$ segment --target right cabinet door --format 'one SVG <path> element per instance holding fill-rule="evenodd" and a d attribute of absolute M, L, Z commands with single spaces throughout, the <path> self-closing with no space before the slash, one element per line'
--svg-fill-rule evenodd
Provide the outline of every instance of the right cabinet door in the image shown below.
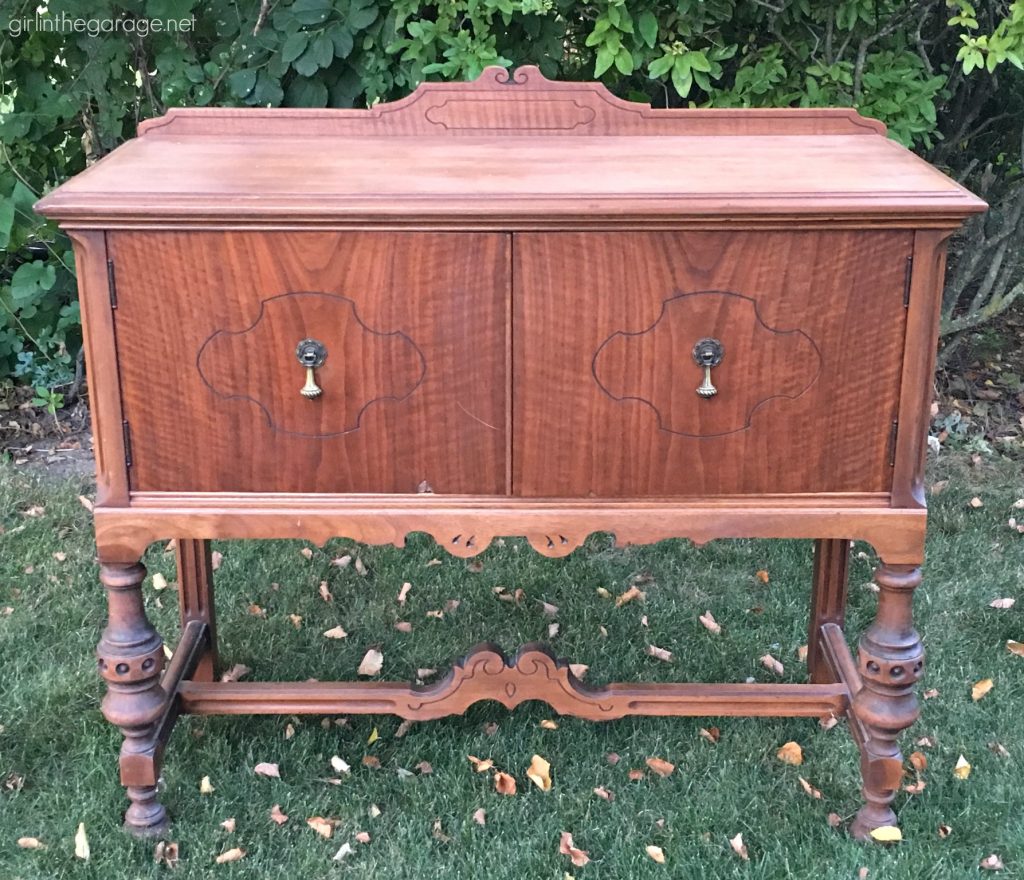
<path fill-rule="evenodd" d="M 904 298 L 912 244 L 910 231 L 816 230 L 808 231 L 735 231 L 526 233 L 513 236 L 513 492 L 526 497 L 640 497 L 828 493 L 884 493 L 890 491 L 892 442 L 897 414 L 906 317 Z"/>

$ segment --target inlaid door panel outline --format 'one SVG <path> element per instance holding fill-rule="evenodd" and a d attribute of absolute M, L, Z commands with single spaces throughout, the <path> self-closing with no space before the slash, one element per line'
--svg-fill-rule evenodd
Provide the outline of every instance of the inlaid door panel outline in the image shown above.
<path fill-rule="evenodd" d="M 592 363 L 593 378 L 603 392 L 615 401 L 648 406 L 660 431 L 689 437 L 713 438 L 749 429 L 755 412 L 779 399 L 795 400 L 808 391 L 820 375 L 822 359 L 818 345 L 803 330 L 773 328 L 763 321 L 754 298 L 732 291 L 710 290 L 678 293 L 664 300 L 659 314 L 652 324 L 640 331 L 619 330 L 611 334 L 595 352 Z M 696 392 L 704 370 L 690 357 L 695 343 L 710 337 L 723 347 L 722 362 L 714 367 L 714 395 L 702 399 Z"/>

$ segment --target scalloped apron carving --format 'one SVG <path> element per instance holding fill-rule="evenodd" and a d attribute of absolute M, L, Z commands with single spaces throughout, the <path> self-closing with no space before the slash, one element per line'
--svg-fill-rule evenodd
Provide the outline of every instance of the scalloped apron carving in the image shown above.
<path fill-rule="evenodd" d="M 822 358 L 817 345 L 803 330 L 771 328 L 760 317 L 755 299 L 729 291 L 702 291 L 678 294 L 665 300 L 655 322 L 640 332 L 618 331 L 607 338 L 594 355 L 592 368 L 595 381 L 614 400 L 648 406 L 660 430 L 673 434 L 705 438 L 735 433 L 749 428 L 755 412 L 773 401 L 798 398 L 815 383 L 821 368 Z M 718 394 L 705 400 L 695 393 L 704 373 L 689 355 L 696 341 L 709 336 L 721 341 L 725 357 L 711 372 Z M 675 362 L 673 370 L 655 369 L 666 358 Z"/>
<path fill-rule="evenodd" d="M 320 439 L 358 431 L 363 413 L 371 406 L 405 399 L 417 389 L 426 374 L 425 358 L 414 342 L 401 331 L 378 331 L 363 323 L 352 300 L 340 295 L 317 292 L 292 292 L 263 300 L 253 323 L 242 331 L 218 330 L 205 341 L 197 356 L 196 366 L 205 384 L 215 393 L 234 403 L 259 406 L 274 431 Z M 328 353 L 324 364 L 316 369 L 316 380 L 323 393 L 311 401 L 300 394 L 305 374 L 294 353 L 297 342 L 312 337 L 323 343 Z"/>

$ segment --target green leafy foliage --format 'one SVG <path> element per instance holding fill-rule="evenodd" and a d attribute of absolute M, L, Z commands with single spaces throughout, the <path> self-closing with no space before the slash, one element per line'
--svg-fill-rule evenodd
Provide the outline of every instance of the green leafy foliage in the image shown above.
<path fill-rule="evenodd" d="M 33 0 L 9 0 L 0 9 L 0 375 L 53 390 L 69 381 L 81 342 L 69 242 L 30 209 L 34 199 L 133 135 L 140 120 L 182 105 L 354 107 L 402 97 L 425 79 L 474 79 L 486 66 L 537 63 L 548 78 L 600 79 L 621 96 L 662 106 L 852 106 L 887 123 L 892 137 L 953 169 L 994 168 L 1002 181 L 1020 178 L 1019 131 L 1024 112 L 1024 0 L 994 0 L 976 7 L 965 0 L 772 0 L 598 0 L 592 3 L 551 0 L 287 0 L 268 2 L 173 0 L 53 0 L 43 6 Z M 85 29 L 55 28 L 56 19 L 84 21 Z M 1007 117 L 1007 124 L 979 128 L 979 119 Z"/>

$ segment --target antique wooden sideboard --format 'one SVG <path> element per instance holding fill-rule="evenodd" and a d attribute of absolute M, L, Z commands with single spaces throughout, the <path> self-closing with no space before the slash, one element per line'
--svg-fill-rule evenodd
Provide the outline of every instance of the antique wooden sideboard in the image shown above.
<path fill-rule="evenodd" d="M 139 136 L 41 200 L 38 210 L 60 220 L 75 244 L 98 459 L 96 538 L 110 616 L 97 650 L 105 716 L 125 733 L 119 768 L 130 802 L 125 825 L 135 834 L 163 834 L 168 820 L 156 791 L 164 747 L 178 713 L 391 713 L 420 721 L 463 711 L 476 700 L 546 700 L 556 711 L 598 720 L 633 715 L 845 715 L 861 753 L 865 802 L 850 828 L 858 838 L 896 820 L 890 806 L 903 774 L 897 735 L 915 720 L 924 653 L 912 622 L 912 595 L 921 580 L 926 516 L 922 477 L 946 239 L 983 202 L 888 138 L 882 125 L 851 110 L 658 110 L 617 99 L 598 84 L 547 81 L 531 66 L 511 72 L 491 67 L 474 83 L 424 84 L 406 99 L 365 110 L 177 109 L 140 125 Z M 499 536 L 524 536 L 538 553 L 563 557 L 596 531 L 614 533 L 620 545 L 673 538 L 802 538 L 815 540 L 807 684 L 582 684 L 542 645 L 527 645 L 511 660 L 489 645 L 474 649 L 436 686 L 386 682 L 223 683 L 219 681 L 209 539 L 334 538 L 400 545 L 412 531 L 427 532 L 452 555 L 473 557 Z M 152 541 L 177 539 L 183 636 L 170 661 L 143 608 L 141 556 Z M 868 542 L 879 556 L 877 615 L 852 656 L 843 629 L 849 547 L 852 539 Z"/>

